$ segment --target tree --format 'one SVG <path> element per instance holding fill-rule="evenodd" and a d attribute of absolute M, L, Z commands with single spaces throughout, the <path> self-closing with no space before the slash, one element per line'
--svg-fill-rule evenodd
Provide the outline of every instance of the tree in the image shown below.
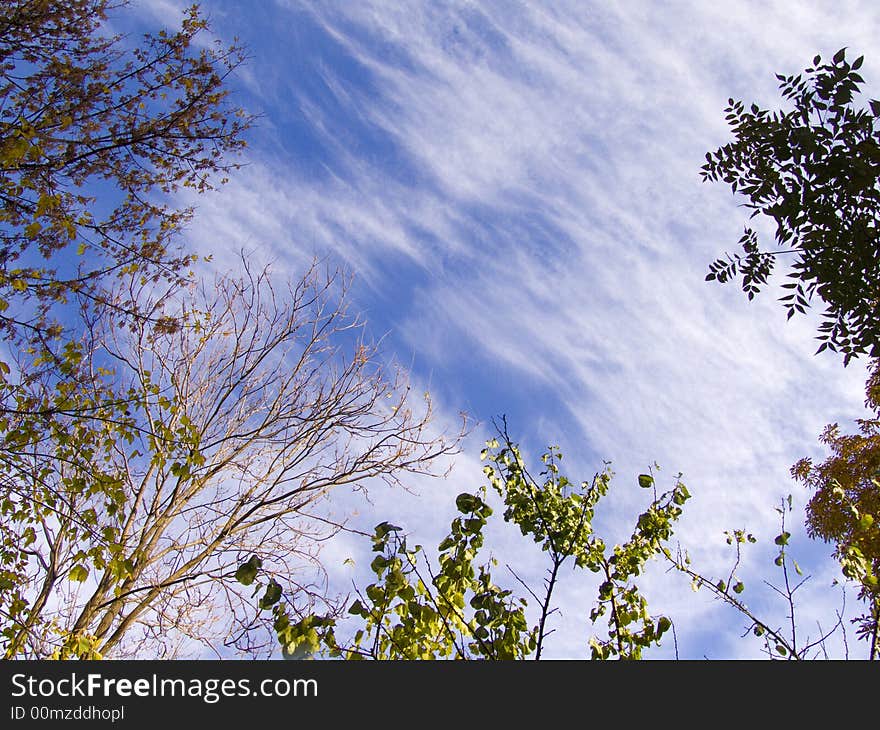
<path fill-rule="evenodd" d="M 860 584 L 859 598 L 867 605 L 867 612 L 858 619 L 860 636 L 869 641 L 871 658 L 880 658 L 880 527 L 880 361 L 875 361 L 867 382 L 865 406 L 875 412 L 876 418 L 858 419 L 859 434 L 842 434 L 837 423 L 828 425 L 820 438 L 821 442 L 831 449 L 832 454 L 820 464 L 814 464 L 810 458 L 801 459 L 792 468 L 792 476 L 815 491 L 807 507 L 806 526 L 812 536 L 835 544 L 835 556 L 840 562 L 845 576 Z"/>
<path fill-rule="evenodd" d="M 452 522 L 450 533 L 438 546 L 438 566 L 434 570 L 420 546 L 410 546 L 400 527 L 384 522 L 377 526 L 371 542 L 376 556 L 371 565 L 377 581 L 358 593 L 348 610 L 358 625 L 350 642 L 337 639 L 338 617 L 299 611 L 294 602 L 284 602 L 281 587 L 269 581 L 259 607 L 272 612 L 276 632 L 285 657 L 304 658 L 317 654 L 350 659 L 475 659 L 492 660 L 541 658 L 545 640 L 553 632 L 548 620 L 555 611 L 553 593 L 564 564 L 600 575 L 598 598 L 590 616 L 592 622 L 607 621 L 608 637 L 590 639 L 591 655 L 598 659 L 639 659 L 646 648 L 656 644 L 672 625 L 668 617 L 651 617 L 636 580 L 652 557 L 669 551 L 664 545 L 690 493 L 678 479 L 672 489 L 658 497 L 652 475 L 639 476 L 639 486 L 654 490 L 652 502 L 640 516 L 630 539 L 610 550 L 593 529 L 594 508 L 610 487 L 611 473 L 608 467 L 577 487 L 558 471 L 562 454 L 554 447 L 542 456 L 543 469 L 538 480 L 529 473 L 518 447 L 510 441 L 505 429 L 499 434 L 504 441 L 490 440 L 481 457 L 490 461 L 484 469 L 490 486 L 504 502 L 504 520 L 515 524 L 548 555 L 549 563 L 542 596 L 537 594 L 508 566 L 509 571 L 538 605 L 535 623 L 530 626 L 526 614 L 528 599 L 496 584 L 492 577 L 495 559 L 478 566 L 474 563 L 485 541 L 483 532 L 493 512 L 487 501 L 487 489 L 458 495 L 454 503 L 459 514 Z M 253 582 L 256 570 L 245 576 Z"/>
<path fill-rule="evenodd" d="M 162 291 L 131 279 L 126 295 L 149 315 L 120 330 L 109 311 L 93 317 L 82 340 L 65 354 L 70 367 L 90 376 L 55 382 L 59 408 L 18 408 L 5 424 L 2 515 L 8 528 L 6 552 L 25 568 L 0 600 L 3 621 L 2 644 L 8 657 L 174 655 L 190 641 L 218 649 L 221 642 L 253 656 L 261 651 L 263 624 L 252 615 L 243 559 L 259 553 L 259 569 L 279 585 L 296 586 L 297 601 L 320 601 L 324 591 L 312 572 L 318 542 L 342 527 L 320 514 L 321 499 L 341 489 L 363 489 L 372 478 L 396 483 L 402 474 L 429 472 L 436 457 L 453 452 L 457 442 L 428 432 L 430 401 L 416 411 L 400 373 L 389 377 L 360 333 L 360 322 L 345 313 L 345 284 L 315 268 L 296 284 L 278 292 L 267 272 L 252 273 L 245 263 L 242 277 L 226 276 L 183 289 L 175 282 Z M 32 390 L 4 382 L 13 397 L 29 398 Z M 90 419 L 68 413 L 91 407 Z"/>
<path fill-rule="evenodd" d="M 789 292 L 781 299 L 790 316 L 807 311 L 816 295 L 826 304 L 819 330 L 819 352 L 826 349 L 844 354 L 844 364 L 863 353 L 880 356 L 880 133 L 876 127 L 880 102 L 871 99 L 868 110 L 855 107 L 855 98 L 864 80 L 858 72 L 863 61 L 861 56 L 850 64 L 841 48 L 827 64 L 818 55 L 802 75 L 778 76 L 783 98 L 794 102 L 792 110 L 771 112 L 730 98 L 726 113 L 735 139 L 707 156 L 701 172 L 704 181 L 723 181 L 748 199 L 744 206 L 776 223 L 775 240 L 781 250 L 761 249 L 756 232 L 747 226 L 740 242 L 743 252 L 713 262 L 706 278 L 724 283 L 740 276 L 743 290 L 751 300 L 767 282 L 780 256 L 791 257 L 789 282 L 782 285 Z"/>
<path fill-rule="evenodd" d="M 242 135 L 252 118 L 226 102 L 225 78 L 244 60 L 242 48 L 203 44 L 200 37 L 207 27 L 195 5 L 185 13 L 180 31 L 145 35 L 140 45 L 129 46 L 123 37 L 102 35 L 102 22 L 126 0 L 11 0 L 0 7 L 0 330 L 5 338 L 35 341 L 37 349 L 55 349 L 51 340 L 62 331 L 58 320 L 47 316 L 53 304 L 64 302 L 74 294 L 101 307 L 112 307 L 125 318 L 140 315 L 132 301 L 111 301 L 105 292 L 115 276 L 137 275 L 147 280 L 173 280 L 182 277 L 193 258 L 175 243 L 175 237 L 192 213 L 191 209 L 175 209 L 166 198 L 181 186 L 204 191 L 233 166 L 224 158 L 244 146 Z"/>
<path fill-rule="evenodd" d="M 67 631 L 61 620 L 43 621 L 47 605 L 56 610 L 57 591 L 66 576 L 81 578 L 96 564 L 123 576 L 127 558 L 119 553 L 117 516 L 127 505 L 127 497 L 112 455 L 144 434 L 134 414 L 143 406 L 143 393 L 121 387 L 100 357 L 88 329 L 98 321 L 109 328 L 108 316 L 138 332 L 152 316 L 134 298 L 122 296 L 122 282 L 184 284 L 193 258 L 175 238 L 193 211 L 175 208 L 167 197 L 181 186 L 205 192 L 233 165 L 226 158 L 244 145 L 242 135 L 253 119 L 227 102 L 226 79 L 244 59 L 242 48 L 201 42 L 207 26 L 194 5 L 184 15 L 180 30 L 145 35 L 139 45 L 103 32 L 104 20 L 127 3 L 110 0 L 12 0 L 0 6 L 0 332 L 6 345 L 0 370 L 0 588 L 4 648 L 11 654 L 33 649 L 37 627 L 48 634 Z M 75 637 L 67 647 L 82 655 L 89 649 L 87 640 Z M 151 321 L 156 330 L 172 330 L 180 325 L 167 319 Z M 76 566 L 65 563 L 76 544 L 85 545 Z"/>

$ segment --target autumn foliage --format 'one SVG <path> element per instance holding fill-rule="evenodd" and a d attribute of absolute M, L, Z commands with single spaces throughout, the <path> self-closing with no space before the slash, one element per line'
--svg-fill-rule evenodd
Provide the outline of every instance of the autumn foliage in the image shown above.
<path fill-rule="evenodd" d="M 844 434 L 836 423 L 827 426 L 820 439 L 832 452 L 822 463 L 815 464 L 809 459 L 802 459 L 792 469 L 792 476 L 813 489 L 814 493 L 807 507 L 807 529 L 813 536 L 836 543 L 841 558 L 855 548 L 870 567 L 874 579 L 865 585 L 880 596 L 876 576 L 880 574 L 880 524 L 877 520 L 880 515 L 880 361 L 875 361 L 866 385 L 866 407 L 874 412 L 875 418 L 857 419 L 858 433 Z"/>
<path fill-rule="evenodd" d="M 206 191 L 234 165 L 227 156 L 245 145 L 242 134 L 252 119 L 242 111 L 227 104 L 224 80 L 243 60 L 243 51 L 235 45 L 227 48 L 203 42 L 206 25 L 195 6 L 188 10 L 178 30 L 145 35 L 140 43 L 102 31 L 109 12 L 125 4 L 108 0 L 13 0 L 0 7 L 0 326 L 8 335 L 42 339 L 56 331 L 46 315 L 52 304 L 76 294 L 131 314 L 137 309 L 133 302 L 109 302 L 103 289 L 107 275 L 140 275 L 148 279 L 171 278 L 182 273 L 193 257 L 174 243 L 174 237 L 193 211 L 174 207 L 164 198 L 181 186 Z M 76 258 L 57 256 L 68 249 L 76 251 Z"/>

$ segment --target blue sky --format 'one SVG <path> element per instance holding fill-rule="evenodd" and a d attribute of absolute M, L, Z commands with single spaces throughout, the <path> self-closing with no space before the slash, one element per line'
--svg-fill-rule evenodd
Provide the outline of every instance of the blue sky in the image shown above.
<path fill-rule="evenodd" d="M 773 505 L 790 492 L 797 508 L 809 496 L 787 476 L 791 464 L 803 455 L 821 456 L 816 439 L 825 424 L 863 416 L 864 364 L 844 368 L 834 355 L 813 356 L 815 318 L 786 319 L 772 287 L 750 304 L 736 287 L 703 282 L 710 260 L 736 246 L 746 215 L 726 188 L 701 183 L 698 172 L 705 154 L 730 139 L 722 115 L 729 96 L 778 107 L 775 72 L 798 73 L 818 53 L 829 56 L 844 45 L 864 56 L 869 92 L 880 84 L 879 16 L 872 2 L 513 2 L 205 0 L 202 6 L 219 38 L 240 37 L 252 57 L 233 82 L 237 100 L 262 117 L 250 134 L 246 165 L 221 192 L 200 199 L 189 239 L 221 268 L 233 266 L 240 248 L 294 278 L 313 256 L 327 256 L 354 272 L 353 307 L 363 312 L 387 356 L 408 366 L 419 389 L 432 392 L 439 428 L 453 428 L 462 409 L 476 424 L 448 479 L 413 482 L 410 497 L 376 486 L 371 503 L 342 498 L 332 509 L 357 509 L 356 525 L 367 530 L 384 518 L 404 525 L 425 545 L 440 536 L 452 516 L 454 494 L 482 483 L 477 455 L 495 417 L 506 413 L 512 434 L 535 456 L 548 442 L 561 446 L 570 478 L 587 479 L 608 459 L 618 476 L 601 520 L 611 539 L 625 537 L 644 502 L 635 477 L 657 460 L 662 481 L 681 471 L 693 495 L 677 535 L 709 574 L 726 566 L 722 530 L 744 526 L 769 543 L 778 530 Z M 652 609 L 675 618 L 681 657 L 755 656 L 759 646 L 740 639 L 741 621 L 685 582 L 654 569 L 644 583 Z M 584 657 L 596 585 L 583 576 L 563 581 L 549 656 Z M 806 541 L 795 509 L 794 549 L 812 578 L 801 621 L 808 631 L 832 617 L 840 596 L 828 588 L 837 568 L 825 557 L 831 548 Z M 344 536 L 324 548 L 325 563 L 339 591 L 364 574 L 366 545 Z M 498 529 L 495 552 L 540 582 L 540 560 L 509 531 Z M 755 587 L 754 605 L 769 600 L 758 584 L 772 569 L 769 546 L 748 559 L 740 575 Z M 136 1 L 145 23 L 172 22 L 183 5 L 175 0 Z M 671 645 L 653 655 L 671 657 Z M 341 565 L 351 555 L 357 568 Z"/>

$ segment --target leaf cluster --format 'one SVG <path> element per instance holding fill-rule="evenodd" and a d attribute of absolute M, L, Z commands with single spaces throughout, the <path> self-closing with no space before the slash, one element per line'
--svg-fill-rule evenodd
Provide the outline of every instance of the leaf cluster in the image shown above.
<path fill-rule="evenodd" d="M 0 324 L 6 337 L 36 337 L 53 323 L 46 317 L 50 307 L 76 294 L 103 306 L 114 305 L 120 313 L 137 314 L 134 302 L 110 302 L 100 292 L 108 277 L 132 275 L 172 280 L 182 275 L 193 258 L 178 248 L 173 238 L 193 212 L 167 204 L 167 196 L 182 186 L 203 193 L 234 166 L 226 158 L 244 145 L 243 135 L 253 118 L 227 102 L 226 78 L 245 59 L 241 47 L 204 43 L 206 24 L 195 5 L 186 11 L 179 29 L 144 35 L 139 45 L 103 32 L 102 23 L 124 3 L 110 0 L 11 0 L 0 7 Z M 58 259 L 57 253 L 75 250 L 76 261 Z"/>
<path fill-rule="evenodd" d="M 558 471 L 562 454 L 554 447 L 542 456 L 542 481 L 536 481 L 527 471 L 518 446 L 505 433 L 503 445 L 492 438 L 480 456 L 489 463 L 483 468 L 491 489 L 503 499 L 505 520 L 518 526 L 523 536 L 539 544 L 549 560 L 542 598 L 509 569 L 536 602 L 539 618 L 531 627 L 527 618 L 528 599 L 496 584 L 492 576 L 497 560 L 475 563 L 484 544 L 484 530 L 492 514 L 485 488 L 477 493 L 461 493 L 455 501 L 458 516 L 452 521 L 449 534 L 438 546 L 437 570 L 433 570 L 421 546 L 410 547 L 400 527 L 383 521 L 372 536 L 375 579 L 348 608 L 358 625 L 350 643 L 338 642 L 336 618 L 309 614 L 294 622 L 282 606 L 274 608 L 279 640 L 286 657 L 302 657 L 316 654 L 353 659 L 540 659 L 545 639 L 552 633 L 547 620 L 555 611 L 551 599 L 562 567 L 568 562 L 574 570 L 585 568 L 602 576 L 597 603 L 589 617 L 594 624 L 604 617 L 609 627 L 607 637 L 590 640 L 592 658 L 641 658 L 643 650 L 657 643 L 673 623 L 666 617 L 652 617 L 636 580 L 650 559 L 663 551 L 689 493 L 679 480 L 669 492 L 655 496 L 647 510 L 640 515 L 630 540 L 609 550 L 592 528 L 595 506 L 608 491 L 612 475 L 608 468 L 577 487 Z M 643 475 L 639 483 L 653 489 L 653 476 Z"/>
<path fill-rule="evenodd" d="M 792 256 L 782 301 L 789 317 L 804 313 L 817 296 L 825 305 L 818 331 L 819 349 L 843 353 L 844 363 L 862 354 L 880 355 L 880 132 L 877 127 L 880 102 L 871 99 L 866 109 L 855 106 L 855 99 L 864 80 L 859 73 L 863 58 L 848 62 L 843 48 L 827 63 L 817 55 L 802 75 L 778 75 L 782 97 L 794 106 L 788 111 L 771 111 L 730 99 L 725 112 L 735 140 L 708 154 L 700 172 L 704 181 L 722 181 L 748 199 L 744 206 L 752 211 L 751 218 L 762 215 L 775 222 L 775 239 L 780 250 L 761 249 L 756 232 L 747 226 L 739 243 L 743 253 L 720 258 L 711 264 L 706 279 L 724 283 L 741 276 L 742 289 L 751 300 L 767 282 L 781 254 Z"/>

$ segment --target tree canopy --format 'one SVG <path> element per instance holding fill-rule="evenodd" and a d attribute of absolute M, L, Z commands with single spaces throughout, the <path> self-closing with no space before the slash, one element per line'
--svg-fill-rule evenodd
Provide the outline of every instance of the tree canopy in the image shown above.
<path fill-rule="evenodd" d="M 154 285 L 184 286 L 193 257 L 176 237 L 193 211 L 174 206 L 170 195 L 181 186 L 205 192 L 236 164 L 229 157 L 242 148 L 251 117 L 227 102 L 226 78 L 244 59 L 242 49 L 203 42 L 207 26 L 195 5 L 185 12 L 178 31 L 162 30 L 136 41 L 105 32 L 105 20 L 127 3 L 110 0 L 12 0 L 0 6 L 0 332 L 5 346 L 0 365 L 0 608 L 3 652 L 13 655 L 39 645 L 48 632 L 70 628 L 62 618 L 45 621 L 43 612 L 65 580 L 83 582 L 92 570 L 107 570 L 116 582 L 134 568 L 130 557 L 119 552 L 120 516 L 130 504 L 113 455 L 144 434 L 134 416 L 144 401 L 137 389 L 115 378 L 113 358 L 101 352 L 96 326 L 173 332 L 182 324 L 156 313 L 154 297 L 133 295 Z M 84 637 L 69 635 L 60 648 L 80 657 L 94 649 Z"/>
<path fill-rule="evenodd" d="M 181 186 L 205 192 L 236 164 L 228 158 L 245 144 L 242 134 L 252 121 L 250 115 L 227 102 L 226 77 L 245 59 L 242 48 L 202 42 L 206 24 L 195 5 L 186 11 L 179 30 L 146 34 L 139 44 L 105 34 L 102 24 L 111 12 L 127 3 L 110 0 L 11 0 L 0 7 L 0 324 L 6 337 L 26 337 L 47 346 L 59 323 L 46 315 L 53 304 L 77 295 L 129 315 L 138 313 L 135 301 L 111 300 L 103 286 L 115 276 L 137 275 L 149 279 L 172 278 L 183 275 L 192 258 L 174 239 L 193 211 L 173 206 L 167 197 Z M 76 256 L 58 256 L 72 250 Z"/>
<path fill-rule="evenodd" d="M 493 514 L 486 489 L 458 494 L 455 500 L 456 513 L 447 536 L 439 545 L 436 569 L 420 545 L 410 545 L 401 527 L 385 522 L 378 524 L 372 537 L 374 583 L 357 591 L 357 598 L 348 606 L 349 622 L 357 622 L 351 641 L 341 640 L 336 633 L 338 617 L 300 611 L 280 585 L 271 580 L 256 584 L 264 592 L 258 607 L 272 611 L 275 630 L 285 656 L 306 659 L 316 655 L 353 659 L 459 659 L 496 660 L 541 659 L 546 639 L 552 632 L 553 596 L 562 567 L 594 572 L 599 580 L 597 599 L 589 617 L 605 631 L 588 640 L 592 659 L 638 659 L 673 627 L 667 616 L 652 616 L 638 582 L 649 560 L 672 553 L 667 545 L 690 492 L 678 478 L 667 492 L 658 495 L 652 475 L 639 476 L 639 486 L 652 490 L 652 501 L 638 517 L 630 539 L 611 548 L 593 527 L 596 507 L 609 490 L 612 474 L 607 467 L 587 481 L 575 485 L 560 472 L 561 451 L 552 446 L 541 458 L 541 473 L 533 477 L 518 448 L 504 432 L 501 439 L 490 440 L 482 454 L 486 479 L 505 507 L 503 519 L 514 524 L 548 556 L 543 590 L 533 589 L 507 564 L 510 575 L 534 601 L 536 613 L 532 625 L 527 614 L 530 599 L 520 591 L 498 585 L 492 575 L 499 562 L 494 557 L 481 564 L 475 563 L 484 545 L 484 531 Z M 250 585 L 258 575 L 256 562 L 242 564 L 238 578 Z"/>
<path fill-rule="evenodd" d="M 789 318 L 813 305 L 816 297 L 825 303 L 818 335 L 821 350 L 840 351 L 845 363 L 862 354 L 880 355 L 880 151 L 880 102 L 872 99 L 864 109 L 855 104 L 864 78 L 858 73 L 864 58 L 849 63 L 843 48 L 827 63 L 817 55 L 802 75 L 778 75 L 783 98 L 793 103 L 793 109 L 772 111 L 730 99 L 726 117 L 735 140 L 707 154 L 701 177 L 708 181 L 722 181 L 748 199 L 744 207 L 775 222 L 776 250 L 761 247 L 756 231 L 747 226 L 740 242 L 743 252 L 712 262 L 706 279 L 726 282 L 740 277 L 743 290 L 750 299 L 762 289 L 779 261 L 789 262 L 783 302 Z"/>

